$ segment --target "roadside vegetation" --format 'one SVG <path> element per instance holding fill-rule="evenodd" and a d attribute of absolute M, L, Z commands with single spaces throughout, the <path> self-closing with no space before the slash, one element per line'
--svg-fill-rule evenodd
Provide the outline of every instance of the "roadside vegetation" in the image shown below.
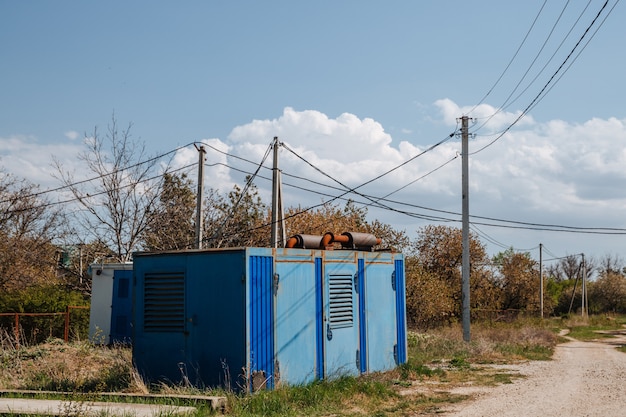
<path fill-rule="evenodd" d="M 594 316 L 587 318 L 576 316 L 570 318 L 536 319 L 519 319 L 508 322 L 484 321 L 473 323 L 471 342 L 463 342 L 461 325 L 454 324 L 428 330 L 408 332 L 408 361 L 390 372 L 368 374 L 358 377 L 342 376 L 301 386 L 278 388 L 272 391 L 260 391 L 253 394 L 221 390 L 185 387 L 183 383 L 148 385 L 134 369 L 130 348 L 126 346 L 99 346 L 85 340 L 66 343 L 58 339 L 49 339 L 43 343 L 16 346 L 8 332 L 2 335 L 0 357 L 0 388 L 7 395 L 37 396 L 41 398 L 62 398 L 79 407 L 84 401 L 152 402 L 169 405 L 193 405 L 199 410 L 196 415 L 227 414 L 233 416 L 399 416 L 410 414 L 435 414 L 446 406 L 469 398 L 468 387 L 492 386 L 509 383 L 524 376 L 505 366 L 531 360 L 550 360 L 555 346 L 561 341 L 558 335 L 561 330 L 568 329 L 571 336 L 585 340 L 611 336 L 612 332 L 624 331 L 625 316 Z M 226 408 L 216 412 L 200 396 L 221 396 L 226 398 Z"/>
<path fill-rule="evenodd" d="M 262 391 L 253 394 L 186 388 L 181 384 L 147 386 L 133 368 L 130 348 L 123 346 L 101 347 L 86 341 L 66 343 L 56 339 L 29 346 L 14 347 L 9 334 L 5 334 L 2 340 L 0 386 L 3 390 L 32 390 L 42 392 L 62 392 L 74 401 L 111 400 L 111 396 L 101 393 L 120 393 L 119 401 L 130 401 L 121 394 L 168 394 L 170 399 L 141 399 L 166 404 L 199 406 L 198 416 L 209 414 L 213 411 L 196 399 L 180 398 L 195 395 L 217 395 L 227 397 L 227 414 L 235 416 L 358 415 L 385 415 L 390 416 L 436 410 L 446 404 L 461 401 L 468 396 L 450 392 L 453 387 L 508 383 L 520 376 L 505 370 L 493 370 L 488 364 L 505 364 L 528 360 L 548 360 L 557 341 L 553 321 L 523 320 L 510 323 L 486 323 L 474 325 L 471 343 L 462 341 L 462 330 L 457 324 L 423 332 L 410 331 L 408 338 L 409 355 L 407 363 L 392 371 L 355 377 L 343 377 L 296 387 L 280 387 L 272 391 Z"/>
<path fill-rule="evenodd" d="M 221 395 L 228 397 L 228 414 L 237 416 L 346 415 L 390 416 L 434 412 L 445 405 L 467 397 L 454 391 L 456 387 L 508 383 L 521 376 L 493 365 L 504 365 L 521 361 L 550 359 L 560 330 L 568 328 L 571 337 L 587 340 L 610 336 L 624 327 L 626 310 L 626 263 L 619 255 L 607 254 L 599 260 L 577 255 L 560 256 L 541 266 L 532 253 L 508 249 L 491 256 L 477 234 L 470 234 L 472 341 L 465 343 L 458 323 L 461 311 L 462 230 L 448 225 L 429 224 L 408 232 L 368 217 L 367 205 L 333 199 L 313 207 L 285 207 L 286 235 L 355 232 L 371 233 L 383 241 L 374 249 L 404 253 L 409 353 L 407 363 L 389 372 L 358 377 L 340 377 L 299 387 L 282 387 L 245 396 L 234 392 L 189 389 L 177 384 L 148 386 L 133 368 L 130 349 L 124 346 L 100 347 L 86 341 L 91 284 L 89 265 L 130 261 L 136 251 L 186 250 L 195 246 L 196 185 L 186 172 L 174 171 L 146 152 L 146 145 L 131 135 L 132 123 L 124 130 L 113 117 L 105 130 L 96 129 L 85 137 L 85 151 L 79 156 L 89 181 L 80 180 L 58 163 L 54 163 L 60 188 L 70 196 L 71 206 L 56 204 L 36 185 L 0 171 L 0 389 L 64 392 L 79 401 L 99 399 L 103 392 L 142 394 L 148 393 Z M 203 195 L 203 248 L 269 246 L 271 213 L 255 186 L 253 175 L 229 191 L 210 189 Z M 61 314 L 70 306 L 78 306 L 69 324 L 64 323 Z M 592 317 L 582 320 L 577 309 L 584 300 Z M 539 291 L 540 274 L 544 278 L 545 291 Z M 179 398 L 161 401 L 199 401 Z M 199 415 L 210 412 L 201 405 Z M 70 333 L 69 344 L 60 340 Z M 581 290 L 584 279 L 586 292 Z"/>

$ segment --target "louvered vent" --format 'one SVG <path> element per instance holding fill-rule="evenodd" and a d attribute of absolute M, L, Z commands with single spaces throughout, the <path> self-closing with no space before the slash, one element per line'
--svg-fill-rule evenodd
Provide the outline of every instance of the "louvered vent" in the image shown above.
<path fill-rule="evenodd" d="M 339 328 L 352 327 L 354 319 L 353 312 L 353 295 L 352 290 L 353 280 L 351 275 L 329 275 L 329 301 L 330 327 L 334 329 Z"/>
<path fill-rule="evenodd" d="M 184 331 L 185 323 L 184 273 L 151 273 L 145 275 L 144 302 L 144 330 L 154 332 L 180 332 Z"/>

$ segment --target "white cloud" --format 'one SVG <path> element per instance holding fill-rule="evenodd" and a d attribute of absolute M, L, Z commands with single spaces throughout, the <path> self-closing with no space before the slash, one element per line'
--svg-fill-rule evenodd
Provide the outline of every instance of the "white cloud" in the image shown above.
<path fill-rule="evenodd" d="M 78 132 L 74 131 L 67 131 L 66 133 L 65 131 L 65 135 L 68 139 L 73 140 L 79 139 L 80 135 Z"/>
<path fill-rule="evenodd" d="M 623 214 L 626 209 L 626 119 L 592 119 L 578 125 L 557 119 L 541 124 L 527 116 L 494 143 L 485 148 L 496 136 L 478 136 L 470 141 L 470 211 L 475 215 L 539 223 L 592 227 L 626 227 Z M 321 185 L 343 188 L 323 173 L 350 187 L 356 187 L 377 177 L 425 151 L 429 147 L 405 141 L 396 142 L 375 119 L 344 113 L 334 118 L 315 110 L 300 111 L 287 107 L 278 118 L 254 121 L 234 128 L 226 139 L 203 139 L 206 149 L 205 185 L 228 192 L 236 184 L 242 187 L 244 176 L 256 170 L 275 135 L 299 156 L 283 148 L 280 153 L 285 205 L 310 206 L 330 198 L 321 194 L 340 195 L 342 191 Z M 461 145 L 458 137 L 452 139 L 388 174 L 357 189 L 378 198 L 402 188 L 388 198 L 406 203 L 459 213 L 461 209 Z M 0 139 L 0 164 L 5 170 L 47 187 L 58 185 L 52 177 L 51 155 L 56 155 L 69 170 L 77 164 L 76 156 L 83 146 L 80 142 L 65 144 L 39 144 L 33 137 L 14 136 Z M 522 238 L 548 241 L 555 235 L 480 227 L 501 242 L 519 247 L 529 246 Z M 370 214 L 412 233 L 421 223 L 412 217 L 370 207 Z M 456 125 L 456 118 L 472 107 L 460 107 L 448 98 L 434 104 L 441 113 L 442 120 L 435 121 L 434 125 Z M 272 156 L 268 156 L 256 182 L 264 200 L 269 203 Z M 172 161 L 173 169 L 197 163 L 199 153 L 193 146 L 178 151 Z M 501 113 L 489 122 L 487 132 L 505 128 L 519 113 Z M 590 242 L 599 249 L 602 245 L 588 236 L 583 239 L 571 239 L 571 235 L 559 236 L 563 247 Z M 416 213 L 455 217 L 404 205 L 388 203 L 397 209 Z M 474 110 L 481 118 L 495 109 L 483 103 Z M 344 196 L 366 203 L 370 202 L 360 195 L 348 194 Z M 562 252 L 581 253 L 580 247 Z M 321 173 L 311 167 L 299 157 L 318 167 Z M 189 176 L 194 179 L 195 169 L 190 167 Z M 597 250 L 607 254 L 611 248 Z M 602 242 L 610 240 L 605 236 L 600 236 Z"/>
<path fill-rule="evenodd" d="M 593 119 L 581 124 L 573 124 L 560 120 L 539 123 L 527 115 L 493 144 L 470 157 L 471 214 L 535 223 L 568 225 L 584 227 L 626 227 L 622 215 L 626 207 L 626 189 L 623 185 L 626 175 L 626 119 Z M 257 120 L 234 129 L 228 139 L 232 153 L 246 155 L 258 162 L 272 137 L 277 136 L 300 156 L 349 187 L 357 186 L 393 168 L 428 148 L 404 141 L 394 146 L 390 136 L 377 121 L 346 113 L 334 118 L 314 110 L 302 111 L 286 108 L 279 118 L 268 120 Z M 402 187 L 431 172 L 435 171 L 390 197 L 395 200 L 460 213 L 461 171 L 461 157 L 449 162 L 461 152 L 459 138 L 453 139 L 359 190 L 378 198 Z M 481 121 L 489 120 L 480 132 L 488 134 L 471 140 L 470 152 L 477 152 L 498 137 L 490 133 L 504 130 L 520 116 L 521 112 L 501 112 L 489 118 L 497 109 L 487 104 L 462 107 L 447 98 L 435 103 L 446 125 L 455 126 L 457 117 L 472 110 L 471 115 L 479 120 L 474 129 L 481 126 Z M 316 181 L 340 187 L 289 153 L 281 151 L 281 167 L 285 173 L 301 175 Z M 285 186 L 286 204 L 316 204 L 324 197 Z M 413 230 L 417 228 L 415 219 L 383 211 L 376 211 L 376 216 L 385 216 L 384 221 Z M 516 240 L 510 230 L 487 228 L 488 232 L 513 245 Z M 299 181 L 299 185 L 311 190 L 337 195 L 342 192 Z M 427 214 L 438 214 L 404 206 L 394 205 L 398 209 Z M 354 200 L 368 202 L 362 197 L 350 194 Z M 286 176 L 282 181 L 295 181 Z"/>
<path fill-rule="evenodd" d="M 82 144 L 61 143 L 57 144 L 43 144 L 38 142 L 36 138 L 24 136 L 13 136 L 6 138 L 0 138 L 0 167 L 6 171 L 20 178 L 24 178 L 39 186 L 43 189 L 56 187 L 60 184 L 54 177 L 56 170 L 53 166 L 53 156 L 70 169 L 76 166 L 77 161 L 76 156 L 82 148 Z"/>
<path fill-rule="evenodd" d="M 438 100 L 434 103 L 441 113 L 443 117 L 443 121 L 450 126 L 455 126 L 459 124 L 458 120 L 461 115 L 469 115 L 472 119 L 474 130 L 481 129 L 483 134 L 486 132 L 499 132 L 516 121 L 516 126 L 531 126 L 535 123 L 531 115 L 525 115 L 521 118 L 522 111 L 518 110 L 514 112 L 507 112 L 506 109 L 500 110 L 490 105 L 485 103 L 475 106 L 460 106 L 448 98 Z"/>

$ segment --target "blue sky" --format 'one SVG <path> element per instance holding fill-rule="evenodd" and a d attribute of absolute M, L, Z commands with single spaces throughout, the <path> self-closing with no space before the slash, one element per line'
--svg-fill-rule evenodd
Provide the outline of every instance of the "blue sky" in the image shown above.
<path fill-rule="evenodd" d="M 53 155 L 69 167 L 75 163 L 85 133 L 107 126 L 113 112 L 122 125 L 132 122 L 134 136 L 144 141 L 153 155 L 196 141 L 207 141 L 235 155 L 259 161 L 272 136 L 278 136 L 289 146 L 345 184 L 356 186 L 399 164 L 446 137 L 456 129 L 455 119 L 466 113 L 478 119 L 469 151 L 479 150 L 513 122 L 557 71 L 556 80 L 529 113 L 497 142 L 470 158 L 470 203 L 472 214 L 531 223 L 591 227 L 625 228 L 626 84 L 624 5 L 610 0 L 572 58 L 564 60 L 606 1 L 543 2 L 463 1 L 287 1 L 87 2 L 83 1 L 23 2 L 0 0 L 0 168 L 48 188 L 58 185 L 50 173 Z M 474 225 L 494 242 L 483 240 L 491 253 L 508 246 L 529 250 L 542 241 L 556 256 L 584 252 L 598 257 L 608 253 L 624 256 L 625 236 L 615 236 L 542 232 Z M 395 200 L 460 213 L 460 162 L 460 157 L 393 196 Z M 452 159 L 460 150 L 460 141 L 454 138 L 393 174 L 367 186 L 363 191 L 378 197 L 407 184 Z M 423 223 L 411 217 L 370 209 L 370 214 L 413 234 Z M 209 185 L 226 190 L 242 180 L 235 172 L 222 169 L 210 175 Z M 319 203 L 322 196 L 286 188 L 286 205 Z M 285 153 L 285 172 L 316 175 Z M 192 147 L 180 152 L 175 163 L 192 162 L 196 152 Z M 494 117 L 488 119 L 509 97 L 519 97 Z M 220 154 L 207 155 L 211 158 L 238 165 Z M 258 186 L 266 196 L 269 185 L 260 180 Z"/>

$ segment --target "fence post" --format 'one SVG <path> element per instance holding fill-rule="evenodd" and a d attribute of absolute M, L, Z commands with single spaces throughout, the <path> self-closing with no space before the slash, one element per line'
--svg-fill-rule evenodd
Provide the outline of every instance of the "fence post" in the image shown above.
<path fill-rule="evenodd" d="M 15 313 L 15 326 L 14 330 L 16 343 L 16 347 L 19 348 L 20 343 L 19 342 L 19 313 Z"/>
<path fill-rule="evenodd" d="M 65 320 L 64 337 L 64 341 L 67 343 L 69 340 L 69 331 L 70 315 L 69 317 L 70 311 L 70 307 L 66 305 Z"/>

